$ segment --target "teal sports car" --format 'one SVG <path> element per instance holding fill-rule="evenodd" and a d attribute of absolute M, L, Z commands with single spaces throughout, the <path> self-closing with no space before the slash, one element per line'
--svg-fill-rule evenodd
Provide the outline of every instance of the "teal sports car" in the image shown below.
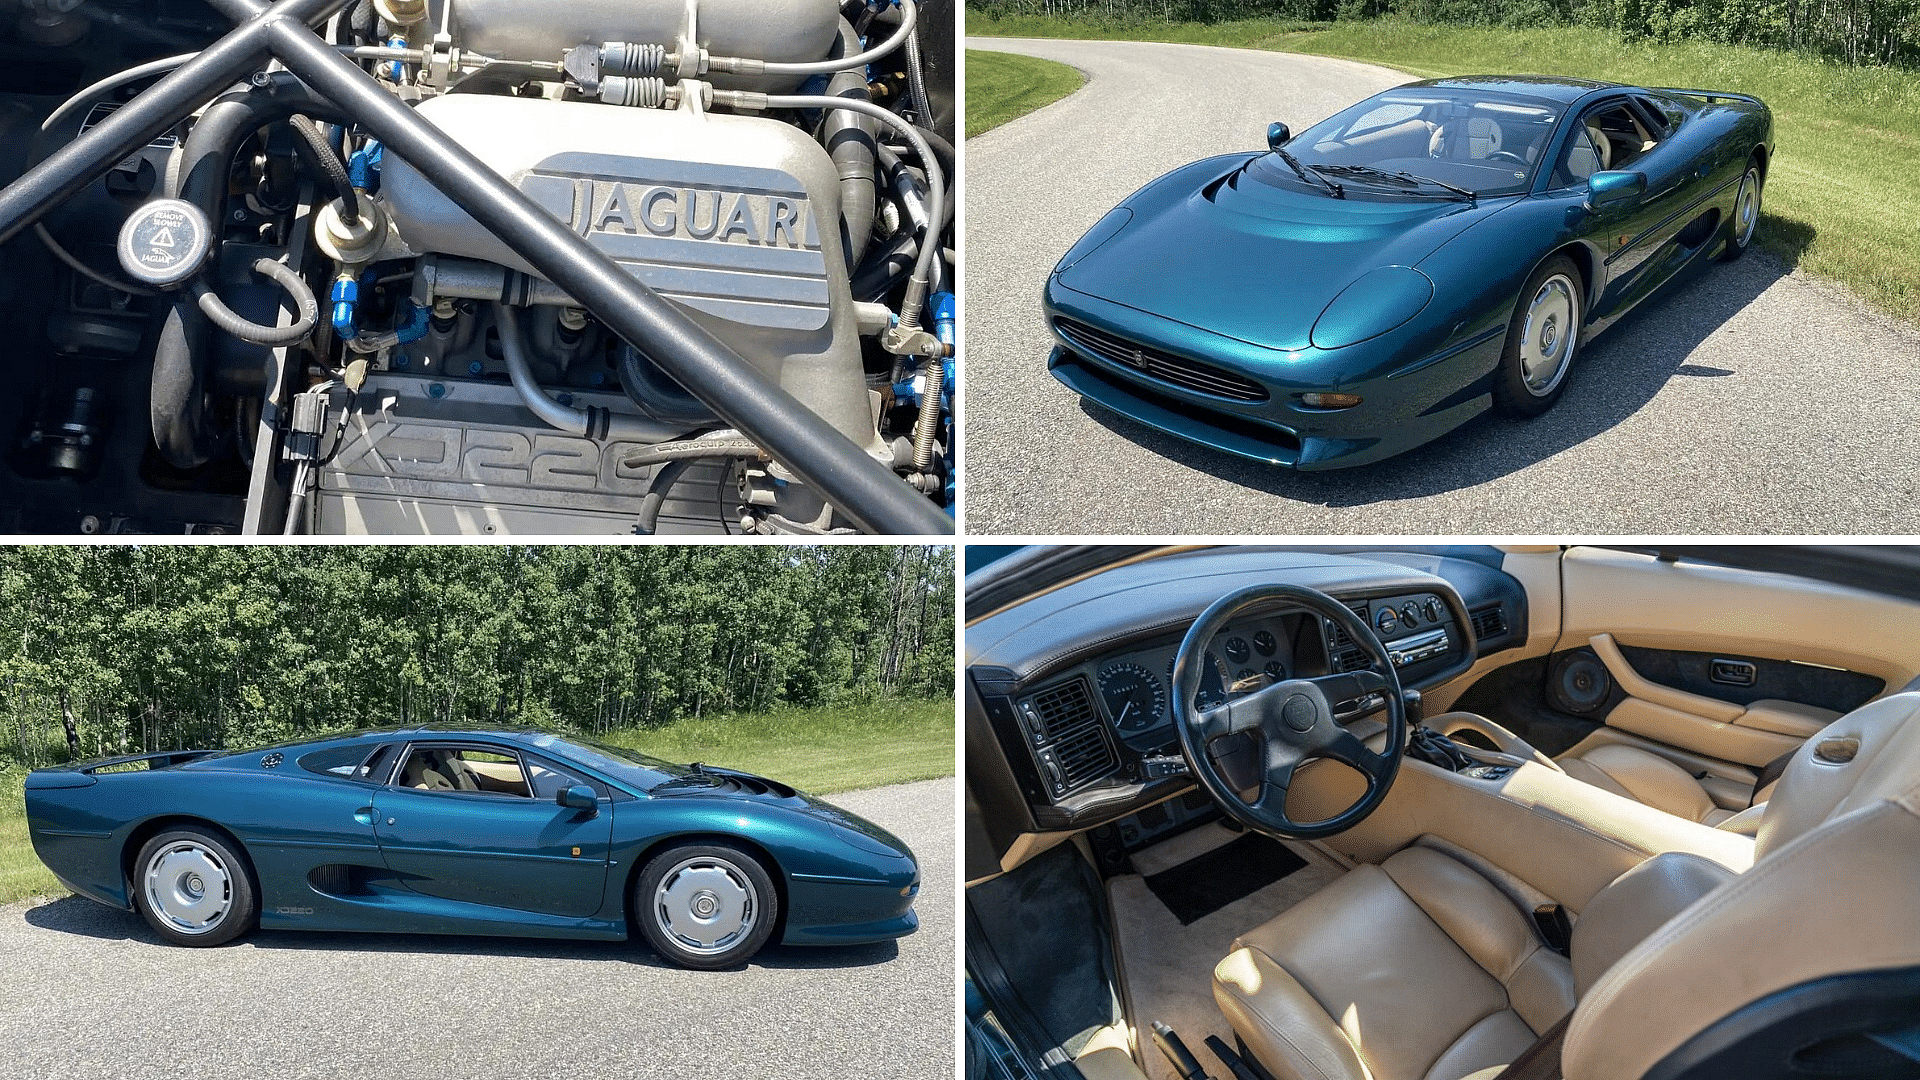
<path fill-rule="evenodd" d="M 24 787 L 29 829 L 38 856 L 72 892 L 112 907 L 135 910 L 166 940 L 186 946 L 221 945 L 255 928 L 625 939 L 638 932 L 668 961 L 694 969 L 738 966 L 771 940 L 797 945 L 842 945 L 895 939 L 915 931 L 919 867 L 907 846 L 879 826 L 771 779 L 702 765 L 678 766 L 624 749 L 530 729 L 440 727 L 366 731 L 238 752 L 186 751 L 113 758 L 31 771 Z"/>
<path fill-rule="evenodd" d="M 1385 91 L 1296 134 L 1272 124 L 1266 149 L 1195 161 L 1151 182 L 1100 219 L 1060 260 L 1045 284 L 1044 311 L 1056 343 L 1048 362 L 1053 375 L 1081 396 L 1158 430 L 1242 457 L 1306 471 L 1373 463 L 1427 443 L 1491 408 L 1522 418 L 1544 413 L 1565 393 L 1581 344 L 1606 330 L 1685 267 L 1712 253 L 1735 259 L 1752 245 L 1774 141 L 1771 111 L 1755 97 L 1697 90 L 1649 89 L 1567 78 L 1487 75 L 1416 82 Z"/>

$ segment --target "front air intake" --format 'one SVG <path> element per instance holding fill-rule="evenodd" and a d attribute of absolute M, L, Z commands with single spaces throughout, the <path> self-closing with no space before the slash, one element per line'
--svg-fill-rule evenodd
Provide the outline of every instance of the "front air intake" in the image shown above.
<path fill-rule="evenodd" d="M 1072 793 L 1111 774 L 1119 765 L 1109 732 L 1093 700 L 1091 689 L 1085 677 L 1076 677 L 1037 692 L 1023 703 L 1023 716 L 1048 793 L 1055 799 Z"/>

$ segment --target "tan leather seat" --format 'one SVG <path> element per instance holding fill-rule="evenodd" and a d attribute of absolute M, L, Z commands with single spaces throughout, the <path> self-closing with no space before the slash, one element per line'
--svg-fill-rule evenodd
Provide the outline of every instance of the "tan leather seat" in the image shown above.
<path fill-rule="evenodd" d="M 1902 694 L 1870 704 L 1839 720 L 1795 754 L 1764 812 L 1753 866 L 1742 875 L 1688 853 L 1663 853 L 1626 872 L 1590 901 L 1575 924 L 1572 965 L 1540 947 L 1518 909 L 1467 865 L 1421 847 L 1403 850 L 1378 867 L 1364 867 L 1241 938 L 1215 971 L 1215 998 L 1250 1051 L 1280 1080 L 1490 1080 L 1572 1007 L 1561 1060 L 1565 1080 L 1637 1080 L 1658 1064 L 1705 1061 L 1697 1075 L 1747 1075 L 1755 1068 L 1714 1057 L 1735 1029 L 1740 1053 L 1771 1031 L 1784 1056 L 1831 1039 L 1853 1039 L 1889 1007 L 1885 988 L 1838 986 L 1833 977 L 1920 966 L 1920 694 Z M 1918 996 L 1892 1003 L 1901 1016 L 1920 1007 Z"/>
<path fill-rule="evenodd" d="M 1418 846 L 1396 854 L 1377 867 L 1364 866 L 1241 938 L 1215 972 L 1215 998 L 1244 1042 L 1277 1076 L 1333 1080 L 1414 1080 L 1463 1077 L 1505 1064 L 1573 1009 L 1574 995 L 1570 962 L 1540 943 L 1528 919 L 1488 881 L 1464 863 Z"/>
<path fill-rule="evenodd" d="M 1719 826 L 1735 816 L 1738 811 L 1718 806 L 1698 779 L 1677 764 L 1652 752 L 1622 744 L 1607 744 L 1592 748 L 1580 756 L 1560 759 L 1559 764 L 1567 775 L 1653 807 L 1702 824 Z M 1764 802 L 1772 789 L 1771 783 L 1756 793 L 1749 805 Z"/>

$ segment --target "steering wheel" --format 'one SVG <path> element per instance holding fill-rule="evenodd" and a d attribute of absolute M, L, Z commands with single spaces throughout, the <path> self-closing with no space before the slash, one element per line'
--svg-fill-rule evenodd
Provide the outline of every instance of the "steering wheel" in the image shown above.
<path fill-rule="evenodd" d="M 1345 831 L 1378 808 L 1395 780 L 1408 731 L 1407 708 L 1397 674 L 1385 648 L 1365 621 L 1336 599 L 1314 589 L 1277 582 L 1243 588 L 1216 601 L 1191 625 L 1176 654 L 1172 682 L 1172 708 L 1182 747 L 1197 782 L 1231 816 L 1251 828 L 1289 839 L 1316 839 Z M 1354 671 L 1281 681 L 1208 710 L 1197 707 L 1211 640 L 1233 620 L 1253 608 L 1271 608 L 1279 605 L 1300 609 L 1333 622 L 1368 654 L 1372 666 Z M 1333 758 L 1358 770 L 1367 782 L 1366 792 L 1342 813 L 1319 821 L 1301 823 L 1288 817 L 1285 804 L 1290 783 L 1298 767 L 1319 758 Z M 1386 752 L 1376 753 L 1341 725 L 1337 708 L 1375 694 L 1385 697 L 1381 706 L 1350 705 L 1351 716 L 1386 709 L 1388 726 Z M 1256 766 L 1258 791 L 1251 803 L 1240 792 L 1252 786 Z"/>
<path fill-rule="evenodd" d="M 1524 168 L 1530 165 L 1524 158 L 1517 154 L 1509 151 L 1499 150 L 1488 154 L 1484 161 L 1505 160 Z"/>

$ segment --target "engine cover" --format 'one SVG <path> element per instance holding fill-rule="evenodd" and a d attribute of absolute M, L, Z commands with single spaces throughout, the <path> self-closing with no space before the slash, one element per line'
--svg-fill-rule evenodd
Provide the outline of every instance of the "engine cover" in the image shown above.
<path fill-rule="evenodd" d="M 672 300 L 860 445 L 878 448 L 860 364 L 859 344 L 841 239 L 838 172 L 824 149 L 799 128 L 773 119 L 454 93 L 420 102 L 418 112 L 636 277 Z M 413 253 L 465 256 L 538 273 L 405 162 L 389 155 L 379 194 L 401 243 Z"/>

